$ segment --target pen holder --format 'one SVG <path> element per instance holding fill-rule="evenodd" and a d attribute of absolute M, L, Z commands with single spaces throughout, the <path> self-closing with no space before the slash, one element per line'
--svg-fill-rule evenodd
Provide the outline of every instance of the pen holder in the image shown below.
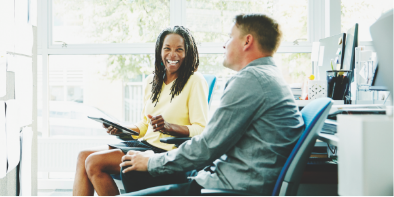
<path fill-rule="evenodd" d="M 333 99 L 334 100 L 344 100 L 345 96 L 345 94 L 349 86 L 349 77 L 352 71 L 348 70 L 330 70 L 325 72 L 327 72 L 327 96 Z"/>
<path fill-rule="evenodd" d="M 317 99 L 320 98 L 327 97 L 326 93 L 327 91 L 327 84 L 325 81 L 313 80 L 308 82 L 308 99 L 311 100 Z"/>

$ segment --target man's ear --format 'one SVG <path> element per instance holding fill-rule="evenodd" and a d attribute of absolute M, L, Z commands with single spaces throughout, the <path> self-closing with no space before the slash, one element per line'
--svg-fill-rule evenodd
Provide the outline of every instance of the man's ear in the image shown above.
<path fill-rule="evenodd" d="M 254 43 L 254 39 L 252 35 L 251 34 L 247 34 L 245 37 L 244 41 L 243 45 L 244 43 L 244 48 L 243 46 L 244 51 L 249 50 Z"/>

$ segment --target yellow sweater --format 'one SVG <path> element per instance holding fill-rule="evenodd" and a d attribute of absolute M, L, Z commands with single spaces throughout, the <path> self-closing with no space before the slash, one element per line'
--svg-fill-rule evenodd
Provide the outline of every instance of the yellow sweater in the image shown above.
<path fill-rule="evenodd" d="M 150 122 L 147 116 L 149 114 L 153 116 L 162 115 L 166 122 L 179 125 L 187 126 L 191 137 L 198 135 L 203 131 L 208 120 L 208 85 L 202 74 L 198 73 L 194 73 L 188 80 L 180 94 L 171 100 L 171 87 L 175 81 L 175 80 L 167 85 L 163 83 L 159 100 L 156 106 L 151 99 L 152 91 L 151 93 L 152 85 L 153 75 L 148 76 L 145 81 L 144 103 L 144 107 L 142 111 L 142 120 L 136 124 L 140 131 L 138 138 L 145 140 L 153 146 L 166 150 L 171 150 L 177 148 L 172 144 L 161 143 L 159 139 L 167 137 L 173 137 L 173 136 L 160 133 L 161 132 L 153 132 L 153 127 L 148 123 Z"/>

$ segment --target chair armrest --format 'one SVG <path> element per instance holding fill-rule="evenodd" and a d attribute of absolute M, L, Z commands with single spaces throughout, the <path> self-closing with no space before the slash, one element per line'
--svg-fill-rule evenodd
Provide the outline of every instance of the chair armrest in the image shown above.
<path fill-rule="evenodd" d="M 192 139 L 189 137 L 170 137 L 166 138 L 162 138 L 161 137 L 160 142 L 170 144 L 176 144 L 174 145 L 178 146 L 185 142 L 186 141 Z"/>
<path fill-rule="evenodd" d="M 252 193 L 245 191 L 236 190 L 218 189 L 201 189 L 201 195 L 204 196 L 261 196 L 261 194 Z"/>
<path fill-rule="evenodd" d="M 123 134 L 116 135 L 116 138 L 124 141 L 130 141 L 135 139 L 129 134 L 126 134 L 122 133 Z"/>

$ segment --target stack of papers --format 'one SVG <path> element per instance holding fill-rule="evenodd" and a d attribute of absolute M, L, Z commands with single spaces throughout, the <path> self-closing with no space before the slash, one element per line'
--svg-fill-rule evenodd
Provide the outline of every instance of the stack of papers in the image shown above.
<path fill-rule="evenodd" d="M 335 120 L 326 119 L 324 123 L 323 127 L 321 131 L 321 133 L 332 134 L 332 135 L 337 133 L 337 121 Z"/>
<path fill-rule="evenodd" d="M 295 100 L 299 100 L 299 96 L 300 98 L 302 94 L 302 84 L 300 83 L 295 83 L 297 84 L 292 84 L 290 85 L 290 89 L 295 99 Z"/>

